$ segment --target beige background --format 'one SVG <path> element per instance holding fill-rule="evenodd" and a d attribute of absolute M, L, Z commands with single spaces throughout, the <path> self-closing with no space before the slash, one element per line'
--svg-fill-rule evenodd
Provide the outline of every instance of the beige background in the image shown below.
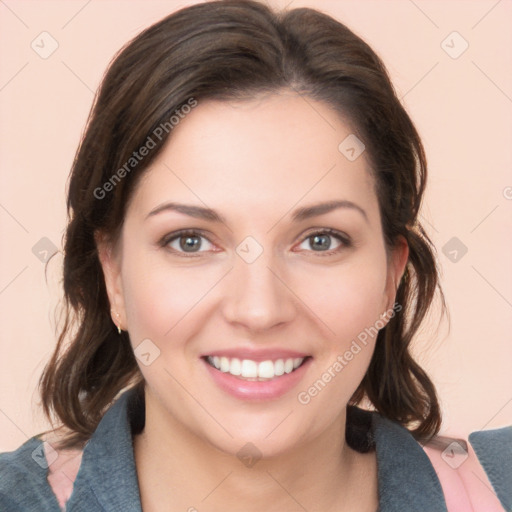
<path fill-rule="evenodd" d="M 397 90 L 423 138 L 430 166 L 430 182 L 422 215 L 426 227 L 436 245 L 443 271 L 442 281 L 451 315 L 451 330 L 434 319 L 417 342 L 414 350 L 437 385 L 445 417 L 442 431 L 463 436 L 474 430 L 496 428 L 512 423 L 512 236 L 512 67 L 512 1 L 466 1 L 272 1 L 272 5 L 313 6 L 330 13 L 365 39 L 380 55 L 388 67 Z M 0 1 L 0 137 L 1 170 L 0 189 L 0 452 L 13 449 L 48 426 L 39 410 L 36 383 L 55 343 L 54 310 L 58 300 L 59 254 L 50 261 L 47 284 L 41 259 L 52 243 L 60 249 L 65 222 L 65 188 L 71 163 L 96 89 L 110 59 L 122 45 L 146 27 L 181 6 L 196 2 L 152 1 Z M 446 243 L 455 237 L 468 248 L 466 254 Z M 466 43 L 470 46 L 455 59 Z M 48 57 L 53 44 L 59 47 Z"/>

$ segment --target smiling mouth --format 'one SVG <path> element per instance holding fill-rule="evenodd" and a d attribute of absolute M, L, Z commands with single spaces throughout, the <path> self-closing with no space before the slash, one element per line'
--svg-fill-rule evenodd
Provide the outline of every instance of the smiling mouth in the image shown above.
<path fill-rule="evenodd" d="M 304 364 L 311 356 L 292 358 L 284 358 L 272 360 L 256 361 L 249 359 L 244 359 L 214 356 L 207 356 L 203 358 L 208 364 L 217 370 L 229 374 L 242 380 L 251 381 L 266 381 L 273 380 L 282 376 L 292 373 Z"/>

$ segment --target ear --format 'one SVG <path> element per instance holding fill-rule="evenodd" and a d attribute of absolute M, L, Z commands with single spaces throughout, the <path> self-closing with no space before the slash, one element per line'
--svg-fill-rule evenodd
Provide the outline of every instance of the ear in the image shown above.
<path fill-rule="evenodd" d="M 383 314 L 387 311 L 392 310 L 396 299 L 396 294 L 408 260 L 409 254 L 409 247 L 405 238 L 400 235 L 397 240 L 393 248 L 391 248 L 388 258 L 388 266 L 384 298 L 384 307 Z M 386 324 L 389 319 L 389 315 L 386 315 Z"/>
<path fill-rule="evenodd" d="M 98 255 L 104 276 L 106 288 L 111 308 L 111 315 L 113 323 L 121 329 L 126 330 L 126 311 L 122 284 L 121 271 L 121 258 L 120 252 L 103 232 L 95 232 L 95 238 Z"/>

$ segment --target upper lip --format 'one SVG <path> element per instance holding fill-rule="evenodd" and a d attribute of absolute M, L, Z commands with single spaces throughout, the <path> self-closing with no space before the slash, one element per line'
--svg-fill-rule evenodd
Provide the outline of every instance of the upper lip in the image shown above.
<path fill-rule="evenodd" d="M 216 350 L 203 355 L 202 357 L 216 356 L 218 357 L 237 358 L 241 360 L 246 359 L 257 361 L 284 359 L 305 358 L 311 354 L 285 349 L 245 349 L 237 348 L 239 349 L 228 349 Z"/>

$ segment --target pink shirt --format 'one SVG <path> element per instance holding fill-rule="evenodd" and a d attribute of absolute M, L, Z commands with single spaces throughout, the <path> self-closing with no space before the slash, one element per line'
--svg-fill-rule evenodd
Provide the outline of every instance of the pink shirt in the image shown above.
<path fill-rule="evenodd" d="M 448 512 L 503 512 L 504 509 L 494 491 L 485 471 L 481 465 L 470 443 L 466 441 L 467 458 L 456 460 L 458 456 L 449 450 L 445 452 L 443 449 L 427 445 L 423 447 L 424 451 L 428 455 L 441 483 L 446 502 Z"/>

